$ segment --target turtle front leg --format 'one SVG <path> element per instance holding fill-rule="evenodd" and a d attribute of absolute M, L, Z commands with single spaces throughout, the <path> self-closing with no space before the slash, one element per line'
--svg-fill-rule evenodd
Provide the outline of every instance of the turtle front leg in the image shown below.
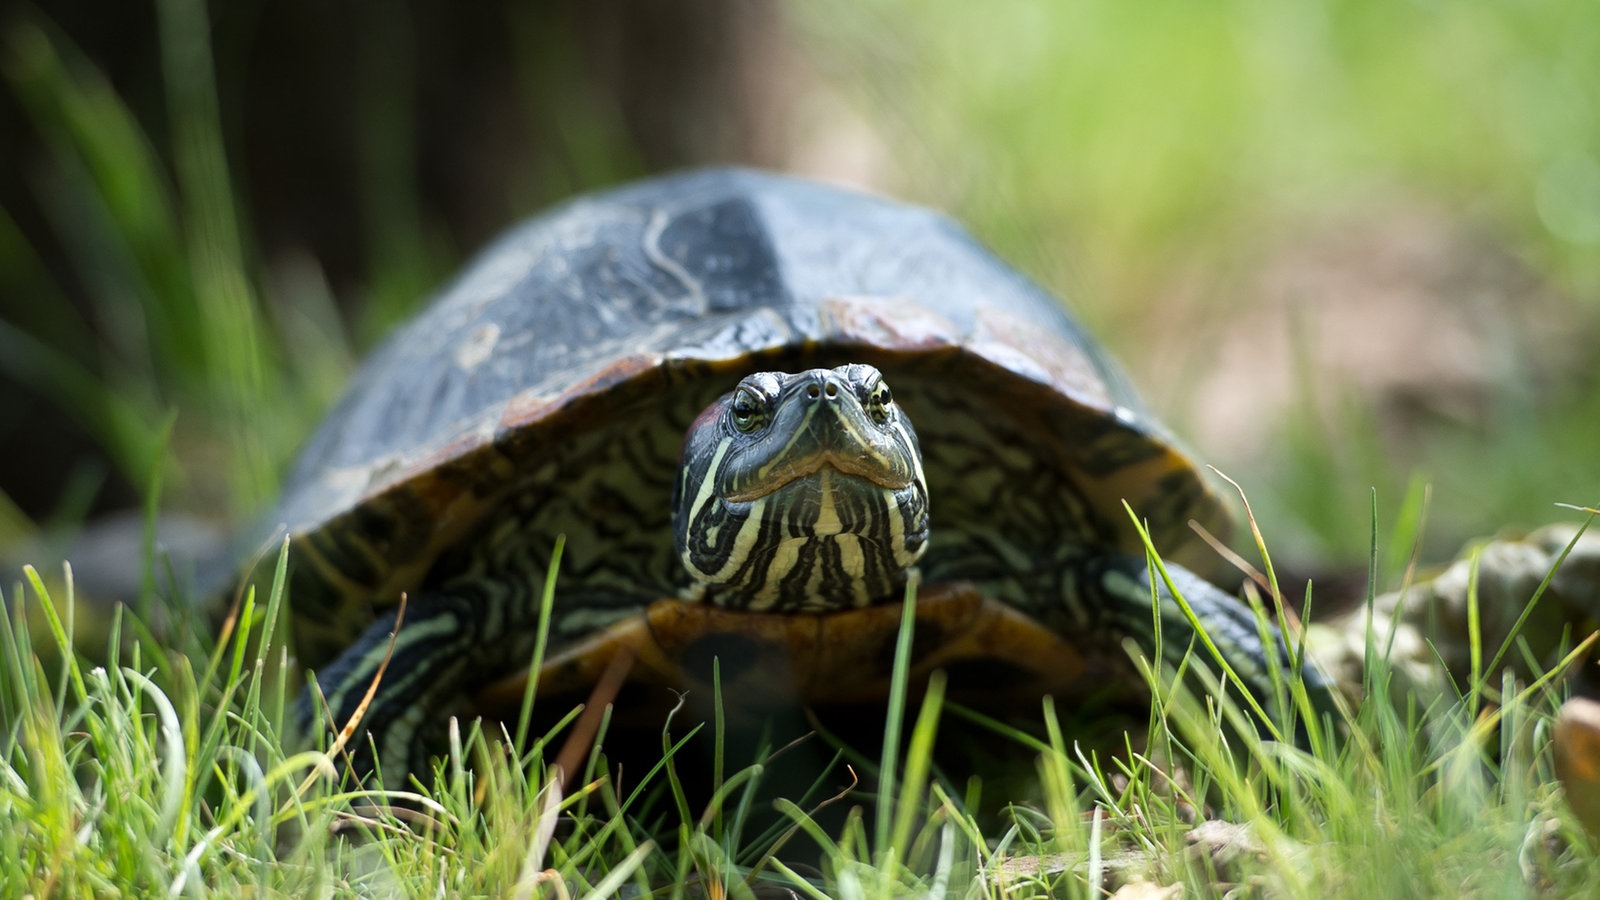
<path fill-rule="evenodd" d="M 404 786 L 408 775 L 426 775 L 431 757 L 443 747 L 450 716 L 465 711 L 468 692 L 499 674 L 486 654 L 489 647 L 504 643 L 504 635 L 495 642 L 487 641 L 481 615 L 469 600 L 444 594 L 424 594 L 410 601 L 390 652 L 395 619 L 387 616 L 375 622 L 335 660 L 316 673 L 315 691 L 309 683 L 296 702 L 295 714 L 306 735 L 337 733 L 351 721 L 376 679 L 378 684 L 346 747 L 358 779 L 378 772 L 388 787 Z"/>
<path fill-rule="evenodd" d="M 1115 632 L 1134 638 L 1146 654 L 1154 655 L 1152 597 L 1159 613 L 1162 660 L 1175 668 L 1189 658 L 1217 672 L 1218 666 L 1165 580 L 1152 571 L 1145 557 L 1131 554 L 1107 554 L 1084 560 L 1077 586 L 1089 616 Z M 1265 711 L 1281 720 L 1273 669 L 1286 678 L 1290 670 L 1288 649 L 1282 632 L 1273 624 L 1260 625 L 1250 607 L 1197 575 L 1175 564 L 1164 564 L 1173 586 L 1192 610 L 1200 626 Z M 1317 668 L 1307 661 L 1300 676 L 1317 715 L 1334 711 L 1331 685 Z M 1297 738 L 1304 738 L 1303 726 L 1297 729 Z"/>

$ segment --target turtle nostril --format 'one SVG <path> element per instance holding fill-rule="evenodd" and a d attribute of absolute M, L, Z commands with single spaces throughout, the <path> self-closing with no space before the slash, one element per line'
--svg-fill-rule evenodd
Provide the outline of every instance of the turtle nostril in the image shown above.
<path fill-rule="evenodd" d="M 835 398 L 838 394 L 838 388 L 835 383 L 830 382 L 826 385 L 825 392 L 829 398 Z"/>
<path fill-rule="evenodd" d="M 820 392 L 818 386 L 814 384 L 807 386 L 806 393 L 807 397 L 814 400 L 820 396 Z"/>

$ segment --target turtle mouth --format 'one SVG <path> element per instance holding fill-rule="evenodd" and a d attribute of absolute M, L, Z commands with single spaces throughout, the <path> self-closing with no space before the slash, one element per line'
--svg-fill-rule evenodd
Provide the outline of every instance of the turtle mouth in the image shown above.
<path fill-rule="evenodd" d="M 725 467 L 719 492 L 726 502 L 745 503 L 761 499 L 795 482 L 830 470 L 888 491 L 903 491 L 919 477 L 917 451 L 908 429 L 898 429 L 889 412 L 881 407 L 875 420 L 860 390 L 836 371 L 814 370 L 794 377 L 776 396 L 769 426 L 742 446 Z"/>
<path fill-rule="evenodd" d="M 749 484 L 727 491 L 724 495 L 726 501 L 736 503 L 748 503 L 770 495 L 801 479 L 810 478 L 829 468 L 842 475 L 857 478 L 891 491 L 903 490 L 911 484 L 910 478 L 878 458 L 860 453 L 842 453 L 833 449 L 824 449 L 797 459 L 790 458 L 772 463 L 762 469 Z"/>

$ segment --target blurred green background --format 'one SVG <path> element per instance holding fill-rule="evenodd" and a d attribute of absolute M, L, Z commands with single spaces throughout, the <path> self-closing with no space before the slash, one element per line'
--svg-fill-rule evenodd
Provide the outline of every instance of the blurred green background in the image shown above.
<path fill-rule="evenodd" d="M 659 170 L 725 161 L 795 171 L 872 188 L 947 210 L 1018 266 L 1060 294 L 1121 358 L 1157 413 L 1248 492 L 1270 546 L 1307 573 L 1365 572 L 1375 494 L 1386 564 L 1404 559 L 1423 486 L 1431 487 L 1424 550 L 1438 560 L 1470 537 L 1574 516 L 1553 504 L 1600 501 L 1600 52 L 1600 4 L 1570 0 L 1454 4 L 1397 0 L 969 3 L 952 0 L 479 4 L 154 1 L 150 3 L 38 3 L 0 13 L 0 542 L 48 557 L 79 524 L 138 505 L 155 486 L 162 506 L 227 525 L 263 510 L 301 442 L 366 350 L 499 229 L 568 194 Z"/>

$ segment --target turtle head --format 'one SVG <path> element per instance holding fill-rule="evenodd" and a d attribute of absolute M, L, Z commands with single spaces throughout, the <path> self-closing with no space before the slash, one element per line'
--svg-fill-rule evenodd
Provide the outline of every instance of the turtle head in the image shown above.
<path fill-rule="evenodd" d="M 705 410 L 689 428 L 674 493 L 674 533 L 677 552 L 690 578 L 685 596 L 729 607 L 782 611 L 828 611 L 899 599 L 908 573 L 924 551 L 928 536 L 928 501 L 919 445 L 913 429 L 877 368 L 854 364 L 793 374 L 768 372 L 751 375 Z"/>

